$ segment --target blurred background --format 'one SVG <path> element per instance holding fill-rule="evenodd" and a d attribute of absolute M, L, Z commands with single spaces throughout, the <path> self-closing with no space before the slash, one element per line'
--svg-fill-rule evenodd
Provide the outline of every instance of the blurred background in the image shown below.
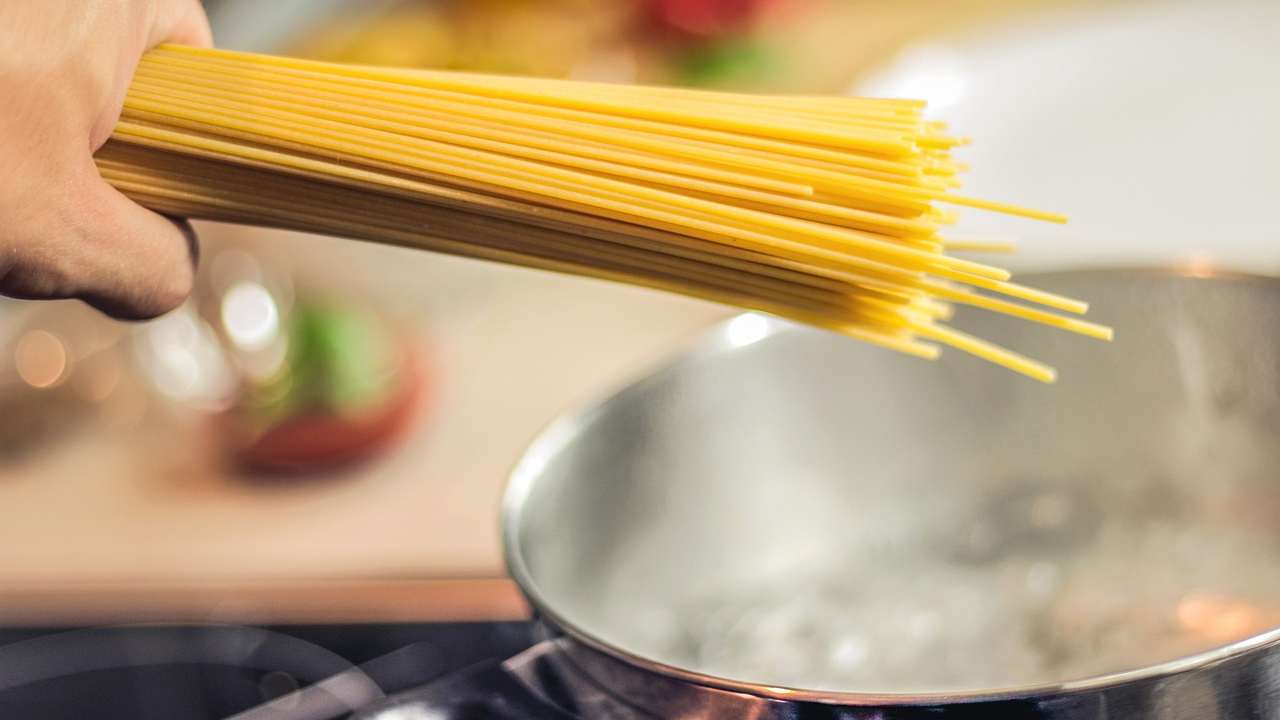
<path fill-rule="evenodd" d="M 183 310 L 146 324 L 115 324 L 74 303 L 0 305 L 0 624 L 159 618 L 250 622 L 517 618 L 526 611 L 502 569 L 497 516 L 502 484 L 524 446 L 553 418 L 633 379 L 691 344 L 706 327 L 732 314 L 729 308 L 611 284 L 296 233 L 202 224 L 203 259 L 196 294 Z M 1072 225 L 1043 228 L 966 216 L 959 233 L 1017 239 L 1021 255 L 997 260 L 1019 270 L 1107 264 L 1197 264 L 1272 273 L 1278 269 L 1274 212 L 1280 143 L 1269 119 L 1280 106 L 1275 80 L 1280 8 L 1275 2 L 1160 0 L 304 0 L 206 0 L 219 46 L 340 61 L 778 92 L 847 93 L 923 97 L 936 115 L 978 140 L 963 156 L 974 165 L 968 193 L 1068 212 Z"/>

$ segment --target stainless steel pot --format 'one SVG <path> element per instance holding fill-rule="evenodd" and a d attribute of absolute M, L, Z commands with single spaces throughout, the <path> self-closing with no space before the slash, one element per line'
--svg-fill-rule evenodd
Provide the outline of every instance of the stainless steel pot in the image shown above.
<path fill-rule="evenodd" d="M 578 669 L 634 706 L 663 718 L 1100 718 L 1201 720 L 1280 717 L 1280 586 L 1280 280 L 1116 270 L 1040 275 L 1034 284 L 1093 301 L 1092 318 L 1116 326 L 1116 343 L 1105 345 L 976 311 L 959 313 L 955 325 L 1050 361 L 1060 369 L 1060 383 L 1045 387 L 952 351 L 936 364 L 905 358 L 825 333 L 748 314 L 720 328 L 694 353 L 583 414 L 560 421 L 535 442 L 515 472 L 506 499 L 504 522 L 509 569 L 542 617 L 568 637 L 559 646 Z"/>

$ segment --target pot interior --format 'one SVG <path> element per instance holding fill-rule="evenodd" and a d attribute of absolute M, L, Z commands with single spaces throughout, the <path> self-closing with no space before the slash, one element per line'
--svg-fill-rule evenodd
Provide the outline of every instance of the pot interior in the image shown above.
<path fill-rule="evenodd" d="M 820 691 L 895 693 L 973 691 L 1074 680 L 1153 665 L 1231 643 L 1280 625 L 1280 281 L 1243 277 L 1196 278 L 1160 271 L 1107 271 L 1041 275 L 1033 284 L 1092 301 L 1090 318 L 1115 326 L 1116 342 L 1107 344 L 977 311 L 959 311 L 954 325 L 1050 362 L 1061 371 L 1057 385 L 1040 385 L 952 350 L 936 363 L 908 358 L 819 331 L 745 315 L 717 331 L 707 347 L 631 388 L 537 444 L 512 483 L 507 529 L 512 570 L 534 598 L 568 627 L 642 658 L 736 681 Z"/>

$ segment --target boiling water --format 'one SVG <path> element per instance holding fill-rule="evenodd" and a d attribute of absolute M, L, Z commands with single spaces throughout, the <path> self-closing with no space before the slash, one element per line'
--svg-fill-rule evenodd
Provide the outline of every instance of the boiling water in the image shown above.
<path fill-rule="evenodd" d="M 960 525 L 940 528 L 914 543 L 850 556 L 839 567 L 768 574 L 768 582 L 703 593 L 650 619 L 647 632 L 656 654 L 674 663 L 718 676 L 795 687 L 843 691 L 902 692 L 1007 687 L 1084 678 L 1156 664 L 1232 642 L 1280 624 L 1280 573 L 1241 573 L 1242 558 L 1250 565 L 1280 567 L 1274 536 L 1233 529 L 1227 517 L 1239 509 L 1198 498 L 1190 508 L 1148 497 L 1146 522 L 1106 522 L 1109 513 L 1083 496 L 1050 489 L 1001 498 Z"/>
<path fill-rule="evenodd" d="M 999 342 L 1071 360 L 1060 385 L 1045 389 L 944 361 L 939 371 L 852 352 L 818 334 L 781 335 L 721 361 L 683 365 L 616 408 L 615 421 L 583 439 L 540 508 L 533 564 L 553 604 L 588 633 L 638 656 L 716 676 L 765 685 L 847 692 L 935 693 L 1069 682 L 1165 663 L 1280 627 L 1280 344 L 1258 340 L 1280 337 L 1280 288 L 1270 282 L 1193 280 L 1153 274 L 1066 277 L 1052 289 L 1089 298 L 1118 329 L 1116 345 L 1097 351 L 1032 333 L 990 333 Z"/>

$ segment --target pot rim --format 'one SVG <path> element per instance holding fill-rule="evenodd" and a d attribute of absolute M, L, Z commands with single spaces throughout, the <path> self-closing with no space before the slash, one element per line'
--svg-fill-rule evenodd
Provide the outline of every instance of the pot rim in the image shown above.
<path fill-rule="evenodd" d="M 593 634 L 556 611 L 540 590 L 525 560 L 520 540 L 521 516 L 527 499 L 550 459 L 580 436 L 606 410 L 616 396 L 681 365 L 723 353 L 747 343 L 731 339 L 729 329 L 735 319 L 756 313 L 746 312 L 715 325 L 692 348 L 614 393 L 558 417 L 534 438 L 510 474 L 502 502 L 501 517 L 504 556 L 509 573 L 538 613 L 573 639 L 636 668 L 702 686 L 782 701 L 859 706 L 910 706 L 1016 700 L 1103 690 L 1144 680 L 1169 677 L 1209 666 L 1280 643 L 1280 626 L 1233 643 L 1153 665 L 1067 681 L 946 692 L 894 693 L 824 691 L 746 681 L 704 673 L 665 663 L 625 649 Z M 1165 266 L 1125 266 L 1030 273 L 1024 277 L 1033 280 L 1095 275 L 1112 276 L 1166 276 L 1223 281 L 1280 284 L 1280 277 L 1197 266 Z M 766 315 L 765 331 L 750 342 L 791 331 L 797 325 Z"/>

